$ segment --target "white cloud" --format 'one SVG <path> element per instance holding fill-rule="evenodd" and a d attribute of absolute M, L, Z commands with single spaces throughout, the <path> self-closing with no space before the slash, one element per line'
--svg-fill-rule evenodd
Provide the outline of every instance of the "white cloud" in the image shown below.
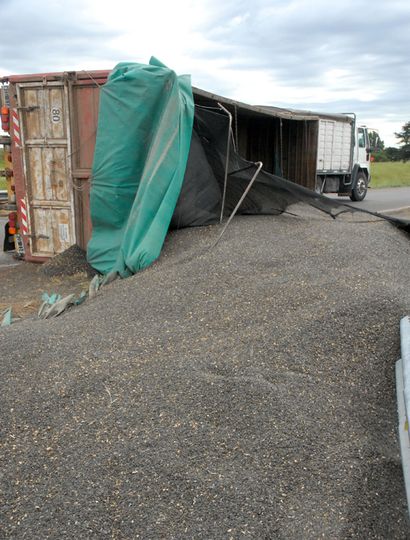
<path fill-rule="evenodd" d="M 170 1 L 96 0 L 4 0 L 2 4 L 2 19 L 13 23 L 3 25 L 0 60 L 1 74 L 63 70 L 112 68 L 115 63 L 125 60 L 147 62 L 152 54 L 180 73 L 191 73 L 194 85 L 247 102 L 332 111 L 355 111 L 361 120 L 370 120 L 381 127 L 381 137 L 395 143 L 393 132 L 410 119 L 408 92 L 410 85 L 410 65 L 408 61 L 410 46 L 410 3 L 396 0 L 389 2 L 376 0 L 370 5 L 367 0 L 346 0 L 336 3 L 320 0 L 254 0 L 251 5 L 247 0 L 178 0 Z"/>

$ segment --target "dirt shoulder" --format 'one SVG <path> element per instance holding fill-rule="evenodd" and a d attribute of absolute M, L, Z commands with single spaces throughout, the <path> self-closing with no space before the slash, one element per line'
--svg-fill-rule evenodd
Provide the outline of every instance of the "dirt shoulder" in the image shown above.
<path fill-rule="evenodd" d="M 58 255 L 44 264 L 26 262 L 16 259 L 14 252 L 3 252 L 4 226 L 7 220 L 7 212 L 0 209 L 0 322 L 2 313 L 11 306 L 14 319 L 24 319 L 37 316 L 38 310 L 42 302 L 42 294 L 45 292 L 49 294 L 57 293 L 64 297 L 72 293 L 79 294 L 84 290 L 88 289 L 91 274 L 89 266 L 86 261 L 85 253 L 76 246 L 73 246 L 63 254 Z"/>
<path fill-rule="evenodd" d="M 45 292 L 50 293 L 57 293 L 65 296 L 71 293 L 79 294 L 84 290 L 88 290 L 89 279 L 86 273 L 79 273 L 72 276 L 48 276 L 41 272 L 41 265 L 27 262 L 23 262 L 15 266 L 8 266 L 0 267 L 0 314 L 11 306 L 13 318 L 21 318 L 36 317 L 39 308 L 42 302 L 41 296 Z"/>

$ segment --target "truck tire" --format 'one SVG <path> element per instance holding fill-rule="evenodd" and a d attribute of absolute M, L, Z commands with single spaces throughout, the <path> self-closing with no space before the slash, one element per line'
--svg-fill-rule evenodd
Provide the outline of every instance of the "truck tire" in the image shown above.
<path fill-rule="evenodd" d="M 353 201 L 363 201 L 367 193 L 368 185 L 368 181 L 366 176 L 363 172 L 359 172 L 356 179 L 355 186 L 352 190 L 349 198 Z"/>

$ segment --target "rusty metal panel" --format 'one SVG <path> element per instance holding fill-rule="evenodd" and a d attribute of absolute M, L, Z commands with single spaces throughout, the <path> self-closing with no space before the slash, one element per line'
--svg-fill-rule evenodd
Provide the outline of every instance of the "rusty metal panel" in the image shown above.
<path fill-rule="evenodd" d="M 52 82 L 44 81 L 17 84 L 17 91 L 22 132 L 23 160 L 27 202 L 30 220 L 31 254 L 36 257 L 45 257 L 61 252 L 75 242 L 75 235 L 70 158 L 70 130 L 67 85 L 65 79 Z"/>
<path fill-rule="evenodd" d="M 89 73 L 88 77 L 78 78 L 70 84 L 70 112 L 72 147 L 72 170 L 74 194 L 76 231 L 77 243 L 85 250 L 92 231 L 89 200 L 90 194 L 91 171 L 93 160 L 98 120 L 100 88 L 106 80 L 108 73 Z"/>
<path fill-rule="evenodd" d="M 63 77 L 67 78 L 71 77 L 75 80 L 90 80 L 92 79 L 98 81 L 102 80 L 103 82 L 107 79 L 109 72 L 108 70 L 94 70 L 90 71 L 82 70 L 84 71 L 70 72 L 72 71 L 64 72 L 44 72 L 32 74 L 16 74 L 1 78 L 2 81 L 8 81 L 13 84 L 32 82 L 46 82 L 61 81 Z"/>
<path fill-rule="evenodd" d="M 92 166 L 98 121 L 99 99 L 100 88 L 96 85 L 82 84 L 76 84 L 72 88 L 71 112 L 72 132 L 73 172 L 80 170 L 89 172 Z"/>
<path fill-rule="evenodd" d="M 83 249 L 86 250 L 88 242 L 91 236 L 92 228 L 90 209 L 90 182 L 86 180 L 87 181 L 79 181 L 77 185 L 82 187 L 74 191 L 75 211 L 77 244 Z"/>

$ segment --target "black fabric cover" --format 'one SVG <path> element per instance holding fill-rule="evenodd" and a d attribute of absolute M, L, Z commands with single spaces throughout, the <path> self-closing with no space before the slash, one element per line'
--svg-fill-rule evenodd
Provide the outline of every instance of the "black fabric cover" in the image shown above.
<path fill-rule="evenodd" d="M 206 225 L 214 223 L 218 220 L 220 214 L 221 200 L 221 189 L 206 155 L 198 132 L 194 128 L 192 136 L 190 150 L 185 175 L 180 194 L 171 222 L 171 228 L 181 228 L 191 226 L 197 226 Z"/>
<path fill-rule="evenodd" d="M 183 184 L 171 224 L 171 228 L 208 225 L 219 221 L 222 203 L 229 123 L 228 116 L 221 110 L 195 106 L 194 124 L 189 156 Z M 336 200 L 330 199 L 295 183 L 267 172 L 261 169 L 251 189 L 238 210 L 237 214 L 279 214 L 284 212 L 289 205 L 300 202 L 308 204 L 334 217 L 343 212 L 360 211 L 387 219 L 395 225 L 410 232 L 410 222 L 350 207 Z M 255 173 L 257 166 L 241 157 L 235 150 L 231 133 L 231 138 L 224 215 L 230 215 Z"/>

